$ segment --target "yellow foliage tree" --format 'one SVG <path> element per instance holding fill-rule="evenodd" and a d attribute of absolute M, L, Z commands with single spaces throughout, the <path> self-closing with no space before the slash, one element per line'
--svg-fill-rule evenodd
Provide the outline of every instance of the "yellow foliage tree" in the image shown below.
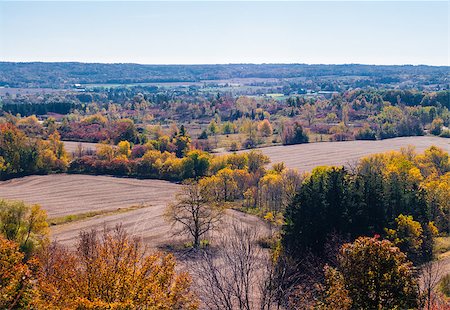
<path fill-rule="evenodd" d="M 117 148 L 118 154 L 122 156 L 122 157 L 127 159 L 128 158 L 131 156 L 131 147 L 130 142 L 126 141 L 120 141 L 117 146 Z"/>
<path fill-rule="evenodd" d="M 101 159 L 111 161 L 115 158 L 116 154 L 116 150 L 115 150 L 114 146 L 107 144 L 102 144 L 104 143 L 97 145 L 97 152 L 96 150 L 97 156 Z"/>
<path fill-rule="evenodd" d="M 20 245 L 20 249 L 28 255 L 31 255 L 35 248 L 45 246 L 48 242 L 48 235 L 49 231 L 48 227 L 46 211 L 42 209 L 39 205 L 35 205 L 29 206 L 20 201 L 12 201 L 0 200 L 0 234 L 4 236 L 7 239 L 15 242 Z"/>
<path fill-rule="evenodd" d="M 40 144 L 39 158 L 38 165 L 41 169 L 49 172 L 54 170 L 65 171 L 69 163 L 70 158 L 68 154 L 64 148 L 64 143 L 60 139 L 60 134 L 56 131 L 49 136 L 48 140 L 43 140 Z"/>

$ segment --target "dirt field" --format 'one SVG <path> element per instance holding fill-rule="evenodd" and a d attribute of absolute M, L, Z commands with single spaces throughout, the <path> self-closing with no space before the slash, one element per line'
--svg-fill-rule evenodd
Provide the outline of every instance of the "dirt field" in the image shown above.
<path fill-rule="evenodd" d="M 163 218 L 164 210 L 168 203 L 172 202 L 180 185 L 160 180 L 143 180 L 98 176 L 57 174 L 44 176 L 32 176 L 0 182 L 0 198 L 15 200 L 23 200 L 28 203 L 38 203 L 47 211 L 50 218 L 101 210 L 114 210 L 135 205 L 143 204 L 149 207 L 122 213 L 95 217 L 83 220 L 51 227 L 52 239 L 67 244 L 73 244 L 77 237 L 80 230 L 89 230 L 93 228 L 102 229 L 104 225 L 110 227 L 120 223 L 132 234 L 141 238 L 151 247 L 155 248 L 165 244 L 173 239 L 171 227 Z M 256 223 L 260 221 L 258 218 L 230 210 L 227 217 L 233 217 L 248 223 Z"/>
<path fill-rule="evenodd" d="M 286 146 L 276 146 L 258 149 L 271 158 L 271 163 L 284 162 L 290 168 L 297 169 L 301 171 L 310 171 L 315 167 L 321 165 L 345 165 L 352 164 L 362 157 L 372 154 L 395 150 L 411 145 L 415 146 L 417 151 L 421 152 L 430 146 L 435 145 L 442 148 L 450 153 L 450 139 L 427 136 L 422 137 L 408 137 L 374 141 L 360 141 L 330 142 L 314 143 Z"/>
<path fill-rule="evenodd" d="M 64 142 L 64 146 L 67 152 L 70 154 L 76 151 L 80 143 L 85 151 L 89 150 L 96 151 L 96 149 L 97 143 L 80 142 L 70 141 L 62 141 Z"/>
<path fill-rule="evenodd" d="M 38 203 L 45 207 L 50 218 L 98 210 L 109 210 L 141 204 L 155 206 L 164 205 L 173 200 L 174 194 L 180 185 L 160 180 L 143 180 L 111 177 L 105 176 L 73 175 L 58 174 L 42 176 L 33 176 L 0 182 L 0 198 L 23 200 L 28 203 Z"/>
<path fill-rule="evenodd" d="M 141 204 L 149 205 L 145 208 L 124 213 L 105 216 L 100 216 L 77 222 L 60 225 L 52 227 L 52 237 L 63 242 L 72 242 L 80 230 L 95 228 L 100 228 L 105 224 L 109 226 L 120 222 L 133 233 L 142 233 L 143 237 L 166 236 L 169 228 L 161 218 L 165 206 L 173 200 L 179 185 L 173 183 L 157 180 L 144 180 L 117 178 L 105 176 L 72 175 L 58 174 L 59 175 L 33 176 L 8 181 L 0 183 L 0 194 L 1 198 L 23 200 L 28 203 L 38 203 L 47 210 L 49 218 L 98 210 L 114 210 L 118 208 Z"/>

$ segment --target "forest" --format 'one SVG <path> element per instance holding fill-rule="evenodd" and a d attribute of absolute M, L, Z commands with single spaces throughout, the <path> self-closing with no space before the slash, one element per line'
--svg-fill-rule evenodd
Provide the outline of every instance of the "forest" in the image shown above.
<path fill-rule="evenodd" d="M 19 87 L 58 88 L 69 88 L 76 84 L 124 84 L 162 82 L 195 82 L 205 80 L 227 80 L 235 78 L 272 78 L 283 79 L 303 77 L 332 77 L 336 80 L 340 77 L 366 77 L 377 83 L 388 84 L 395 82 L 407 81 L 413 79 L 424 85 L 431 84 L 447 84 L 448 67 L 424 66 L 382 66 L 351 64 L 345 65 L 319 65 L 297 64 L 238 64 L 212 65 L 151 65 L 129 64 L 91 64 L 71 62 L 56 62 L 52 63 L 34 62 L 23 63 L 5 62 L 0 62 L 0 86 Z"/>

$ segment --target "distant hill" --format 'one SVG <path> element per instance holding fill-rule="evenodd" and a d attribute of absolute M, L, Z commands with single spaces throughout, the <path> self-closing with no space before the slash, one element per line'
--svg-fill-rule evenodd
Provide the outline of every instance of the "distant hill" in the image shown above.
<path fill-rule="evenodd" d="M 362 77 L 367 77 L 378 80 L 412 81 L 420 81 L 420 83 L 443 84 L 448 84 L 449 66 L 438 67 L 434 66 L 414 66 L 410 65 L 398 66 L 383 66 L 354 64 L 342 65 L 275 64 L 236 64 L 214 65 L 152 65 L 130 64 L 109 64 L 66 62 L 47 63 L 43 62 L 18 63 L 14 62 L 0 62 L 0 86 L 29 88 L 33 87 L 46 88 L 69 88 L 76 84 L 121 84 L 163 82 L 196 82 L 206 80 L 223 80 L 235 78 L 292 78 L 349 77 L 353 76 Z"/>

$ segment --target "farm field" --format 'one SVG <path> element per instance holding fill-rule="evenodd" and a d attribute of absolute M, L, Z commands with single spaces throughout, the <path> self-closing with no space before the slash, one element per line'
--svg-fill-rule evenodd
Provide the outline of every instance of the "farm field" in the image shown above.
<path fill-rule="evenodd" d="M 109 210 L 141 204 L 150 205 L 164 205 L 168 202 L 173 200 L 174 194 L 180 185 L 160 180 L 143 180 L 111 177 L 105 176 L 73 175 L 58 174 L 42 176 L 32 176 L 0 182 L 0 198 L 23 200 L 27 203 L 38 203 L 45 207 L 49 218 L 59 217 L 74 214 L 82 213 L 90 211 Z"/>
<path fill-rule="evenodd" d="M 64 146 L 66 150 L 69 154 L 71 154 L 77 150 L 79 144 L 81 143 L 82 146 L 85 151 L 92 150 L 92 151 L 96 151 L 96 149 L 97 143 L 82 142 L 70 141 L 62 141 L 64 142 Z"/>
<path fill-rule="evenodd" d="M 144 242 L 151 247 L 157 247 L 173 239 L 170 226 L 163 218 L 164 210 L 168 203 L 172 202 L 180 185 L 160 180 L 143 180 L 119 178 L 104 176 L 77 175 L 57 174 L 58 175 L 32 176 L 0 182 L 0 197 L 13 200 L 23 200 L 28 203 L 38 203 L 46 210 L 50 219 L 52 218 L 102 210 L 115 210 L 132 206 L 141 205 L 146 206 L 139 209 L 121 213 L 102 216 L 100 215 L 87 219 L 55 226 L 51 226 L 51 239 L 67 244 L 73 244 L 81 230 L 102 229 L 105 225 L 111 227 L 120 223 L 133 235 L 143 238 Z M 239 217 L 240 221 L 254 223 L 260 219 L 235 211 L 229 210 L 228 217 Z"/>
<path fill-rule="evenodd" d="M 417 152 L 422 152 L 427 148 L 433 145 L 437 146 L 450 153 L 450 139 L 428 136 L 422 136 L 420 137 L 406 137 L 372 141 L 361 141 L 329 142 L 312 143 L 286 146 L 275 146 L 258 149 L 270 158 L 272 163 L 284 162 L 288 168 L 297 169 L 300 171 L 311 171 L 315 166 L 326 165 L 349 165 L 353 164 L 361 158 L 373 154 L 380 153 L 392 150 L 399 150 L 403 147 L 410 145 L 415 147 Z"/>

